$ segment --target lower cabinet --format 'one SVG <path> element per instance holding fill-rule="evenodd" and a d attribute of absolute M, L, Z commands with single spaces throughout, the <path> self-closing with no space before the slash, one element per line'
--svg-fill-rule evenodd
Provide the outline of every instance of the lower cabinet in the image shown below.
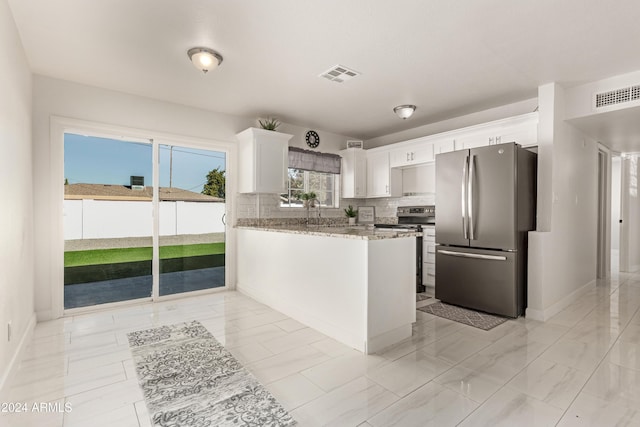
<path fill-rule="evenodd" d="M 435 226 L 424 227 L 423 246 L 423 286 L 434 288 L 435 286 Z"/>

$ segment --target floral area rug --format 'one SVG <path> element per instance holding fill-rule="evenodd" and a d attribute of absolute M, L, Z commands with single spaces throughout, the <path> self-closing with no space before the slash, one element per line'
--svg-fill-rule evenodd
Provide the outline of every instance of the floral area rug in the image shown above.
<path fill-rule="evenodd" d="M 507 321 L 507 318 L 476 311 L 439 302 L 418 308 L 418 310 L 432 314 L 436 316 L 444 318 L 485 330 L 489 330 Z"/>
<path fill-rule="evenodd" d="M 153 426 L 188 427 L 237 426 L 292 426 L 297 423 L 266 389 L 197 321 L 128 333 L 128 338 L 140 385 L 143 391 Z"/>

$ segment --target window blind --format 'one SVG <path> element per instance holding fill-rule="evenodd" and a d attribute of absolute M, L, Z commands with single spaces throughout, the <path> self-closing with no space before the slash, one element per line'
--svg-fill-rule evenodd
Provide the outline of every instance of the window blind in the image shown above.
<path fill-rule="evenodd" d="M 288 157 L 289 159 L 289 168 L 328 173 L 339 174 L 341 170 L 341 158 L 338 154 L 316 152 L 295 147 L 289 147 Z"/>

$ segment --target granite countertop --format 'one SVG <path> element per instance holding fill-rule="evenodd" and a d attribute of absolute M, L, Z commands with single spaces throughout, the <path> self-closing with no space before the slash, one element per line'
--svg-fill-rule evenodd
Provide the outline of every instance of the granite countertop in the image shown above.
<path fill-rule="evenodd" d="M 399 238 L 409 238 L 422 236 L 424 233 L 411 231 L 398 231 L 391 229 L 377 229 L 372 227 L 362 226 L 316 226 L 312 225 L 308 226 L 303 226 L 288 225 L 284 226 L 238 226 L 235 228 L 288 233 L 293 234 L 312 235 L 328 237 L 334 237 L 367 240 L 377 240 Z"/>

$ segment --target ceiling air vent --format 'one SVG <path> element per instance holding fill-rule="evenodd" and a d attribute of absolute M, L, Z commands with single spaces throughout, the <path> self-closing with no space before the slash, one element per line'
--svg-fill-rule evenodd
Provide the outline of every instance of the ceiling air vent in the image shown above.
<path fill-rule="evenodd" d="M 596 94 L 595 99 L 595 107 L 597 108 L 614 105 L 627 102 L 640 100 L 640 85 L 628 87 Z"/>
<path fill-rule="evenodd" d="M 351 79 L 361 74 L 358 72 L 341 65 L 336 65 L 328 70 L 319 75 L 319 76 L 335 82 L 340 83 Z"/>

